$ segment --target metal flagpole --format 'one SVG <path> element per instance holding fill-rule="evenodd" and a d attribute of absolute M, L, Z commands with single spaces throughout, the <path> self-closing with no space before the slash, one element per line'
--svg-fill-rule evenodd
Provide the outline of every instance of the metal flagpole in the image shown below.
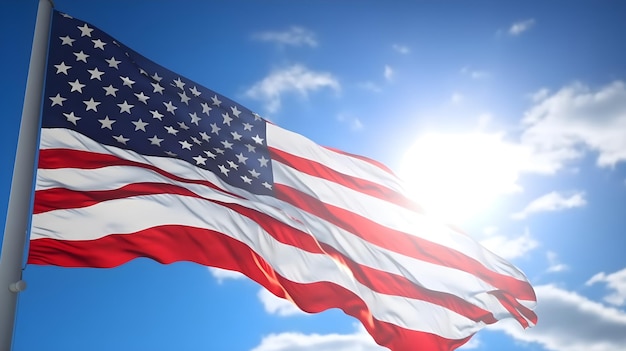
<path fill-rule="evenodd" d="M 39 2 L 31 54 L 23 108 L 16 154 L 14 165 L 10 195 L 0 258 L 0 351 L 10 351 L 12 343 L 16 313 L 17 294 L 26 288 L 26 283 L 21 279 L 23 256 L 31 212 L 31 203 L 37 146 L 39 123 L 49 35 L 51 12 L 53 5 L 50 0 L 40 0 Z"/>

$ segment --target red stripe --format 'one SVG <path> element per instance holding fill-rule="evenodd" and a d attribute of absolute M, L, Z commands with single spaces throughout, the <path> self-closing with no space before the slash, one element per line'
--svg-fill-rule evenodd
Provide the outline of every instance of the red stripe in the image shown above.
<path fill-rule="evenodd" d="M 328 244 L 318 242 L 313 237 L 261 212 L 256 211 L 240 205 L 207 199 L 181 187 L 169 184 L 149 183 L 129 184 L 119 189 L 100 191 L 80 192 L 59 188 L 35 192 L 35 208 L 39 210 L 53 210 L 63 208 L 76 208 L 88 206 L 103 201 L 136 196 L 167 193 L 193 197 L 207 200 L 237 212 L 251 219 L 278 241 L 315 254 L 325 254 L 331 256 L 337 261 L 346 266 L 360 283 L 377 292 L 390 295 L 403 296 L 428 302 L 444 307 L 475 321 L 481 321 L 490 324 L 497 322 L 492 313 L 470 303 L 457 296 L 451 294 L 429 290 L 412 282 L 405 277 L 358 264 Z"/>
<path fill-rule="evenodd" d="M 451 351 L 467 342 L 470 337 L 459 340 L 447 339 L 437 335 L 406 329 L 390 323 L 377 320 L 372 316 L 363 300 L 350 291 L 338 285 L 328 282 L 320 282 L 308 284 L 295 283 L 277 274 L 265 260 L 244 244 L 218 232 L 197 228 L 177 226 L 163 226 L 148 229 L 128 235 L 110 235 L 100 239 L 85 241 L 63 241 L 46 238 L 31 241 L 28 264 L 55 265 L 74 267 L 115 267 L 138 257 L 138 254 L 164 264 L 180 261 L 193 261 L 204 265 L 239 271 L 257 282 L 279 297 L 288 297 L 303 310 L 312 313 L 316 313 L 332 308 L 340 308 L 347 314 L 359 319 L 367 330 L 379 344 L 395 351 L 406 350 L 408 344 L 422 350 L 439 351 Z"/>
<path fill-rule="evenodd" d="M 435 243 L 401 232 L 388 228 L 368 219 L 341 208 L 323 203 L 317 199 L 290 187 L 280 184 L 275 184 L 274 189 L 276 197 L 304 210 L 354 234 L 373 244 L 407 256 L 413 257 L 420 260 L 464 271 L 476 276 L 501 290 L 509 291 L 520 300 L 535 300 L 535 294 L 529 283 L 490 270 L 483 266 L 480 262 L 457 251 Z"/>
<path fill-rule="evenodd" d="M 137 167 L 150 170 L 161 175 L 174 180 L 187 183 L 202 185 L 229 195 L 241 198 L 241 196 L 231 193 L 208 181 L 204 180 L 182 178 L 157 167 L 152 165 L 124 159 L 111 155 L 71 149 L 42 149 L 39 155 L 39 169 L 57 169 L 66 168 L 89 169 L 95 169 L 113 166 L 126 166 Z"/>
<path fill-rule="evenodd" d="M 372 181 L 346 175 L 315 161 L 293 155 L 278 149 L 270 148 L 270 154 L 273 160 L 280 162 L 297 170 L 303 173 L 320 178 L 331 181 L 359 192 L 384 200 L 417 212 L 423 212 L 420 206 L 405 196 L 397 192 Z"/>

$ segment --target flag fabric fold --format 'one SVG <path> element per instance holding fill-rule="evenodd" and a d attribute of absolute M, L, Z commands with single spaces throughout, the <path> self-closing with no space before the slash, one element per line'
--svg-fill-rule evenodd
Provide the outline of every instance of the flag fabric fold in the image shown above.
<path fill-rule="evenodd" d="M 536 323 L 534 290 L 520 270 L 487 250 L 466 235 L 425 215 L 420 208 L 404 195 L 402 184 L 389 170 L 375 161 L 320 146 L 300 135 L 282 129 L 235 102 L 145 58 L 89 23 L 55 11 L 53 15 L 43 109 L 39 157 L 28 263 L 74 267 L 114 267 L 142 256 L 164 263 L 188 261 L 242 272 L 278 296 L 290 300 L 309 313 L 338 307 L 361 322 L 377 343 L 392 350 L 451 350 L 463 344 L 483 326 L 511 316 L 526 328 Z"/>

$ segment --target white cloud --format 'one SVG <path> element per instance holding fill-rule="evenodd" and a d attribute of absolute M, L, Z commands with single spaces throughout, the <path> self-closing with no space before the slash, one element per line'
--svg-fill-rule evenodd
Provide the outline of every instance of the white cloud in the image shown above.
<path fill-rule="evenodd" d="M 456 92 L 454 92 L 451 97 L 450 99 L 451 103 L 456 104 L 458 104 L 463 101 L 465 97 L 460 93 Z"/>
<path fill-rule="evenodd" d="M 276 296 L 267 290 L 262 287 L 257 294 L 257 296 L 262 303 L 266 312 L 270 314 L 275 314 L 281 316 L 288 316 L 302 314 L 306 314 L 301 310 L 292 302 L 286 299 L 280 298 Z"/>
<path fill-rule="evenodd" d="M 533 19 L 527 19 L 527 20 L 516 22 L 511 25 L 508 31 L 509 34 L 512 35 L 516 36 L 528 30 L 535 24 L 535 20 Z"/>
<path fill-rule="evenodd" d="M 498 227 L 494 226 L 488 226 L 483 229 L 483 233 L 488 236 L 495 234 L 499 229 Z"/>
<path fill-rule="evenodd" d="M 254 38 L 258 40 L 275 43 L 280 45 L 303 46 L 317 47 L 318 43 L 316 39 L 315 33 L 305 28 L 297 26 L 294 26 L 285 31 L 267 31 L 254 34 Z"/>
<path fill-rule="evenodd" d="M 358 87 L 362 89 L 371 91 L 377 93 L 382 92 L 382 88 L 380 86 L 373 82 L 369 81 L 361 83 L 360 84 L 359 82 Z"/>
<path fill-rule="evenodd" d="M 540 242 L 531 237 L 529 230 L 526 227 L 524 234 L 521 235 L 515 238 L 509 238 L 503 235 L 492 235 L 480 241 L 481 245 L 503 258 L 508 259 L 512 259 L 524 256 L 528 252 L 538 247 Z"/>
<path fill-rule="evenodd" d="M 567 291 L 553 285 L 535 286 L 538 304 L 536 310 L 539 319 L 536 327 L 524 330 L 516 323 L 510 320 L 501 321 L 487 328 L 491 330 L 501 330 L 519 341 L 539 344 L 548 350 L 561 351 L 614 351 L 623 350 L 626 343 L 626 313 L 590 300 L 574 292 Z"/>
<path fill-rule="evenodd" d="M 297 93 L 304 97 L 308 96 L 309 92 L 318 90 L 324 88 L 329 88 L 336 91 L 340 90 L 340 85 L 338 81 L 332 74 L 325 72 L 318 72 L 312 71 L 301 65 L 293 65 L 286 68 L 274 71 L 269 75 L 260 81 L 256 83 L 245 93 L 248 97 L 265 102 L 267 111 L 271 113 L 278 111 L 281 106 L 281 97 L 287 93 Z"/>
<path fill-rule="evenodd" d="M 337 120 L 342 123 L 346 123 L 349 126 L 350 130 L 355 131 L 361 130 L 365 127 L 364 126 L 361 120 L 357 117 L 352 116 L 350 115 L 342 114 L 338 114 L 337 116 Z"/>
<path fill-rule="evenodd" d="M 618 162 L 626 161 L 626 138 L 623 133 L 626 128 L 626 85 L 621 81 L 616 81 L 598 89 L 592 89 L 580 83 L 575 83 L 564 87 L 551 95 L 544 87 L 532 96 L 536 104 L 525 113 L 523 120 L 523 130 L 520 142 L 532 151 L 534 161 L 528 170 L 537 172 L 551 174 L 562 168 L 568 162 L 582 157 L 586 148 L 598 153 L 596 164 L 601 167 L 614 167 Z"/>
<path fill-rule="evenodd" d="M 555 192 L 553 191 L 538 198 L 530 202 L 523 210 L 512 215 L 512 219 L 525 219 L 531 214 L 539 212 L 556 211 L 584 206 L 586 205 L 585 194 L 582 192 L 576 192 L 568 196 L 561 193 Z"/>
<path fill-rule="evenodd" d="M 394 71 L 389 65 L 385 65 L 384 68 L 384 76 L 387 81 L 391 81 L 394 75 Z"/>
<path fill-rule="evenodd" d="M 410 49 L 408 46 L 399 44 L 393 44 L 392 46 L 393 50 L 401 54 L 406 54 L 410 53 Z"/>
<path fill-rule="evenodd" d="M 471 68 L 466 66 L 461 69 L 461 73 L 468 76 L 473 79 L 478 79 L 476 80 L 488 78 L 490 75 L 488 72 L 484 71 L 471 69 Z"/>
<path fill-rule="evenodd" d="M 264 337 L 259 345 L 250 351 L 383 351 L 388 349 L 377 345 L 369 335 L 365 332 L 364 328 L 359 327 L 357 331 L 351 334 L 305 334 L 298 332 L 288 332 L 277 334 L 271 334 Z"/>
<path fill-rule="evenodd" d="M 590 286 L 597 283 L 604 283 L 608 288 L 612 290 L 612 293 L 604 297 L 604 301 L 613 305 L 620 306 L 626 304 L 626 268 L 621 270 L 610 274 L 605 274 L 603 271 L 595 275 L 584 284 Z"/>
<path fill-rule="evenodd" d="M 219 284 L 222 284 L 225 280 L 230 279 L 247 279 L 247 277 L 241 273 L 236 271 L 227 270 L 213 267 L 207 267 L 212 276 L 217 280 Z"/>
<path fill-rule="evenodd" d="M 564 271 L 570 269 L 567 265 L 560 262 L 556 253 L 552 251 L 548 251 L 546 254 L 549 265 L 548 269 L 546 271 L 549 273 L 555 273 Z"/>

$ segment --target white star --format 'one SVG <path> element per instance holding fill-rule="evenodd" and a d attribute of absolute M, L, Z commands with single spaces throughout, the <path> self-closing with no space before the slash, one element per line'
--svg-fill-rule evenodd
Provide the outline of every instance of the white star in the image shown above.
<path fill-rule="evenodd" d="M 61 15 L 65 18 L 73 19 L 73 17 L 65 13 L 61 13 Z"/>
<path fill-rule="evenodd" d="M 261 144 L 262 145 L 264 140 L 265 139 L 261 138 L 260 137 L 258 134 L 254 137 L 251 138 L 258 144 Z"/>
<path fill-rule="evenodd" d="M 223 145 L 225 149 L 232 149 L 233 144 L 229 142 L 226 140 L 220 142 L 223 144 Z"/>
<path fill-rule="evenodd" d="M 161 121 L 162 121 L 162 117 L 165 116 L 161 114 L 156 110 L 152 110 L 150 111 L 151 113 L 153 118 L 158 119 Z"/>
<path fill-rule="evenodd" d="M 81 50 L 80 52 L 74 53 L 73 53 L 76 57 L 76 61 L 82 61 L 86 63 L 87 63 L 87 58 L 91 55 L 86 54 Z"/>
<path fill-rule="evenodd" d="M 254 169 L 251 170 L 249 170 L 249 172 L 253 178 L 258 178 L 260 175 L 261 174 Z"/>
<path fill-rule="evenodd" d="M 247 184 L 251 184 L 252 180 L 253 179 L 251 179 L 246 176 L 240 176 L 243 181 Z"/>
<path fill-rule="evenodd" d="M 239 134 L 235 131 L 233 132 L 231 132 L 231 134 L 234 140 L 236 141 L 240 141 L 242 137 L 243 136 Z"/>
<path fill-rule="evenodd" d="M 199 145 L 203 143 L 197 138 L 192 136 L 191 138 L 194 143 Z"/>
<path fill-rule="evenodd" d="M 153 76 L 151 76 L 152 79 L 158 82 L 160 82 L 162 79 L 163 78 L 159 76 L 158 73 L 155 72 Z"/>
<path fill-rule="evenodd" d="M 266 188 L 270 190 L 272 189 L 271 183 L 270 185 L 268 182 L 263 182 L 262 185 Z"/>
<path fill-rule="evenodd" d="M 179 141 L 179 144 L 180 142 L 182 148 L 185 149 L 191 150 L 192 144 L 187 142 L 186 140 L 182 140 L 184 141 Z"/>
<path fill-rule="evenodd" d="M 68 66 L 63 62 L 62 61 L 59 65 L 55 65 L 53 66 L 57 68 L 56 74 L 63 73 L 66 75 L 68 74 L 68 69 L 69 69 L 73 66 Z"/>
<path fill-rule="evenodd" d="M 152 138 L 148 138 L 149 141 L 150 139 L 151 145 L 155 145 L 160 146 L 160 143 L 165 139 L 160 139 L 155 134 Z"/>
<path fill-rule="evenodd" d="M 72 43 L 76 40 L 69 37 L 70 36 L 66 36 L 64 37 L 60 37 L 58 38 L 62 40 L 62 45 L 66 45 L 73 46 L 73 44 Z"/>
<path fill-rule="evenodd" d="M 185 84 L 179 77 L 177 79 L 173 81 L 174 83 L 173 87 L 174 86 L 175 86 L 181 89 L 183 89 Z"/>
<path fill-rule="evenodd" d="M 92 110 L 96 112 L 97 112 L 97 106 L 102 103 L 100 102 L 94 101 L 93 97 L 89 99 L 91 100 L 83 101 L 85 103 L 86 107 L 86 111 Z"/>
<path fill-rule="evenodd" d="M 150 83 L 153 87 L 153 93 L 157 93 L 157 92 L 161 94 L 162 96 L 164 89 L 159 83 Z"/>
<path fill-rule="evenodd" d="M 237 106 L 232 106 L 234 107 L 231 107 L 232 112 L 234 116 L 238 118 L 241 112 L 241 111 L 238 110 Z"/>
<path fill-rule="evenodd" d="M 201 94 L 202 93 L 198 90 L 197 90 L 196 86 L 195 86 L 190 89 L 190 90 L 192 94 L 196 97 L 200 96 Z"/>
<path fill-rule="evenodd" d="M 178 124 L 180 128 L 185 130 L 189 130 L 189 127 L 183 122 L 178 122 Z"/>
<path fill-rule="evenodd" d="M 140 94 L 134 93 L 134 94 L 140 102 L 144 102 L 142 103 L 147 104 L 147 100 L 151 97 L 145 95 L 143 92 L 138 93 Z"/>
<path fill-rule="evenodd" d="M 115 120 L 111 120 L 108 116 L 105 116 L 105 119 L 102 119 L 98 120 L 102 125 L 101 124 L 101 129 L 107 128 L 108 129 L 112 130 L 112 124 L 115 123 Z"/>
<path fill-rule="evenodd" d="M 166 106 L 166 110 L 171 113 L 174 114 L 176 113 L 174 112 L 177 108 L 177 107 L 173 105 L 171 101 L 170 101 L 166 103 L 164 102 L 162 103 Z"/>
<path fill-rule="evenodd" d="M 100 39 L 95 39 L 97 40 L 92 40 L 92 41 L 94 45 L 94 49 L 97 48 L 104 50 L 104 45 L 106 45 L 106 43 L 101 41 Z"/>
<path fill-rule="evenodd" d="M 219 154 L 224 155 L 224 150 L 223 150 L 219 148 L 214 148 L 214 151 Z"/>
<path fill-rule="evenodd" d="M 106 92 L 105 96 L 111 95 L 115 97 L 116 97 L 116 91 L 118 91 L 119 90 L 111 85 L 107 86 L 109 87 L 103 87 L 103 90 L 104 88 Z"/>
<path fill-rule="evenodd" d="M 176 157 L 178 155 L 175 153 L 170 151 L 166 151 L 165 154 L 167 154 L 167 155 L 172 157 Z"/>
<path fill-rule="evenodd" d="M 220 170 L 220 172 L 227 176 L 228 176 L 228 172 L 231 170 L 227 169 L 224 165 L 218 165 L 218 167 Z"/>
<path fill-rule="evenodd" d="M 260 162 L 260 166 L 263 167 L 267 167 L 267 166 L 269 159 L 267 159 L 263 156 L 257 160 Z"/>
<path fill-rule="evenodd" d="M 80 83 L 78 79 L 77 79 L 73 82 L 68 82 L 68 84 L 70 84 L 72 88 L 71 87 L 71 92 L 77 91 L 81 93 L 82 93 L 82 88 L 86 86 L 85 85 Z"/>
<path fill-rule="evenodd" d="M 117 104 L 117 105 L 120 109 L 120 113 L 126 112 L 130 114 L 130 109 L 134 107 L 134 105 L 128 104 L 126 100 L 123 100 L 125 101 L 121 104 Z"/>
<path fill-rule="evenodd" d="M 177 135 L 178 131 L 179 130 L 177 130 L 171 126 L 165 126 L 164 128 L 166 129 L 168 134 L 170 134 Z"/>
<path fill-rule="evenodd" d="M 142 121 L 141 117 L 140 119 L 136 121 L 132 121 L 132 122 L 135 126 L 135 131 L 139 130 L 146 131 L 144 127 L 148 125 L 148 123 Z"/>
<path fill-rule="evenodd" d="M 219 100 L 215 94 L 213 97 L 211 97 L 214 106 L 218 106 L 219 107 L 222 102 L 222 101 Z"/>
<path fill-rule="evenodd" d="M 244 128 L 244 132 L 245 130 L 252 131 L 252 127 L 254 126 L 248 123 L 243 123 Z"/>
<path fill-rule="evenodd" d="M 236 155 L 237 158 L 239 163 L 244 164 L 245 164 L 245 163 L 248 158 L 243 155 L 243 153 L 240 153 Z"/>
<path fill-rule="evenodd" d="M 107 62 L 109 67 L 119 69 L 118 65 L 122 62 L 117 60 L 116 61 L 115 57 L 112 57 L 109 59 L 104 60 Z"/>
<path fill-rule="evenodd" d="M 91 80 L 96 79 L 101 81 L 101 76 L 106 72 L 99 71 L 97 67 L 92 70 L 86 70 L 91 74 L 90 78 Z"/>
<path fill-rule="evenodd" d="M 199 132 L 200 135 L 203 140 L 208 141 L 210 140 L 210 136 L 205 132 Z"/>
<path fill-rule="evenodd" d="M 228 124 L 226 125 L 230 126 L 230 121 L 231 123 L 232 119 L 229 115 L 228 113 L 224 113 L 223 115 L 222 113 L 223 120 L 223 124 Z"/>
<path fill-rule="evenodd" d="M 255 121 L 259 121 L 263 119 L 256 113 L 253 113 L 253 114 Z"/>
<path fill-rule="evenodd" d="M 81 37 L 86 36 L 91 37 L 91 32 L 94 30 L 86 25 L 88 24 L 85 24 L 81 27 L 77 27 L 81 32 Z"/>
<path fill-rule="evenodd" d="M 126 142 L 130 140 L 129 138 L 125 138 L 121 133 L 119 136 L 113 136 L 114 139 L 119 142 L 125 145 L 126 145 Z"/>
<path fill-rule="evenodd" d="M 191 118 L 191 123 L 198 125 L 196 126 L 200 125 L 197 123 L 201 120 L 200 116 L 199 118 L 195 112 L 193 113 L 189 113 L 189 115 Z"/>
<path fill-rule="evenodd" d="M 178 94 L 180 97 L 181 98 L 181 102 L 186 104 L 187 105 L 188 105 L 188 101 L 191 99 L 185 94 L 187 93 L 183 92 L 182 93 L 178 93 Z"/>
<path fill-rule="evenodd" d="M 239 166 L 235 163 L 233 161 L 229 160 L 228 162 L 227 160 L 228 165 L 233 169 L 238 170 L 238 168 Z"/>
<path fill-rule="evenodd" d="M 213 133 L 217 135 L 219 135 L 219 131 L 222 129 L 219 127 L 214 123 L 212 123 L 211 125 L 210 123 L 211 129 L 212 127 L 211 133 Z"/>
<path fill-rule="evenodd" d="M 57 93 L 56 96 L 52 97 L 50 97 L 48 98 L 52 101 L 52 105 L 50 106 L 60 105 L 58 106 L 63 106 L 63 101 L 67 100 L 67 99 L 60 96 L 61 95 Z"/>
<path fill-rule="evenodd" d="M 207 158 L 205 158 L 200 155 L 197 156 L 192 158 L 196 161 L 196 165 L 201 165 L 199 164 L 206 165 L 206 162 Z"/>
<path fill-rule="evenodd" d="M 206 113 L 208 117 L 210 111 L 213 109 L 206 103 L 201 103 L 202 109 L 203 109 L 202 113 Z"/>
<path fill-rule="evenodd" d="M 256 147 L 252 145 L 248 144 L 245 144 L 246 149 L 247 147 L 248 152 L 250 152 L 254 153 L 256 151 Z"/>
<path fill-rule="evenodd" d="M 136 82 L 127 77 L 120 76 L 120 80 L 121 78 L 123 82 L 123 85 L 125 85 L 131 88 L 132 88 L 132 85 Z"/>
<path fill-rule="evenodd" d="M 215 159 L 216 157 L 217 156 L 209 151 L 202 151 L 210 158 Z"/>
<path fill-rule="evenodd" d="M 62 114 L 66 117 L 67 121 L 72 123 L 75 125 L 77 125 L 77 121 L 82 118 L 77 116 L 76 115 L 75 117 L 74 112 L 72 112 L 68 114 L 66 113 L 64 113 Z"/>

